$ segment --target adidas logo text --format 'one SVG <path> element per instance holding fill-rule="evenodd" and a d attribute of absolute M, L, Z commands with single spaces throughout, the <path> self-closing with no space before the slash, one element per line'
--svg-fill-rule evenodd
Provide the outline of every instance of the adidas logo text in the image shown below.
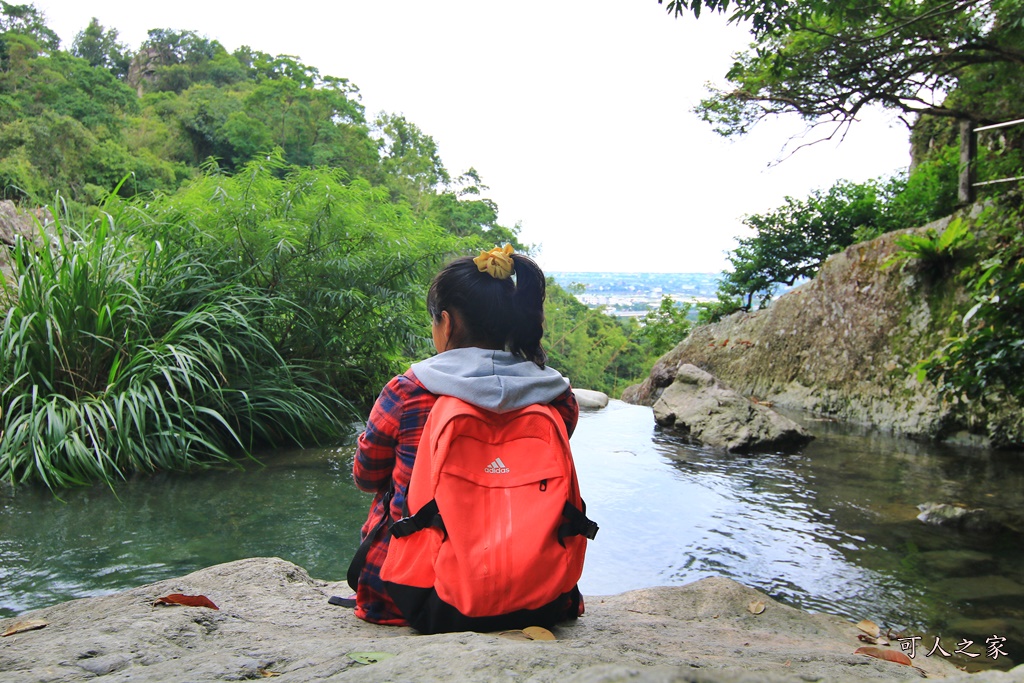
<path fill-rule="evenodd" d="M 510 469 L 502 462 L 500 458 L 497 458 L 484 468 L 484 473 L 501 474 L 505 474 L 510 472 Z"/>

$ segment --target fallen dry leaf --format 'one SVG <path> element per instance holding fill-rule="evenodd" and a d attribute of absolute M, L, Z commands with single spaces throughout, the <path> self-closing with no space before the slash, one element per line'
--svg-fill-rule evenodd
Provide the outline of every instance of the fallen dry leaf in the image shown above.
<path fill-rule="evenodd" d="M 531 640 L 542 641 L 553 641 L 557 639 L 552 632 L 542 627 L 536 626 L 532 626 L 523 629 L 523 633 L 527 635 Z"/>
<path fill-rule="evenodd" d="M 901 652 L 893 650 L 886 650 L 876 647 L 864 646 L 866 647 L 860 647 L 855 650 L 855 654 L 862 654 L 873 657 L 913 667 L 913 663 L 909 656 Z"/>
<path fill-rule="evenodd" d="M 154 606 L 163 605 L 180 605 L 198 607 L 205 607 L 216 610 L 220 610 L 213 602 L 203 595 L 195 596 L 186 595 L 178 593 L 174 593 L 157 599 L 153 604 Z"/>
<path fill-rule="evenodd" d="M 747 607 L 748 611 L 753 614 L 756 615 L 760 614 L 764 612 L 766 608 L 765 602 L 761 600 L 754 600 L 749 603 Z"/>
<path fill-rule="evenodd" d="M 878 638 L 880 635 L 880 628 L 874 623 L 869 620 L 865 619 L 856 624 L 857 628 L 873 638 Z"/>
<path fill-rule="evenodd" d="M 10 625 L 0 636 L 5 637 L 19 633 L 40 629 L 48 625 L 47 621 L 40 619 L 31 619 L 16 622 Z"/>
<path fill-rule="evenodd" d="M 857 636 L 858 640 L 873 645 L 882 645 L 886 646 L 890 645 L 889 640 L 883 636 L 873 637 L 862 633 Z"/>
<path fill-rule="evenodd" d="M 535 626 L 531 627 L 527 627 L 521 630 L 512 630 L 493 633 L 497 636 L 519 641 L 554 641 L 556 638 L 553 633 L 542 627 Z"/>

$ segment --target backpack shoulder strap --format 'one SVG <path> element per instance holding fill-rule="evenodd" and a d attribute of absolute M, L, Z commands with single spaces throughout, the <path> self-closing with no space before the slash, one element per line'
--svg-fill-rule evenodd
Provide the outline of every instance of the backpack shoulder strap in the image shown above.
<path fill-rule="evenodd" d="M 384 512 L 381 518 L 367 534 L 358 548 L 351 561 L 346 575 L 347 583 L 353 591 L 357 590 L 359 578 L 365 566 L 370 547 L 375 543 L 391 522 L 390 509 L 392 494 L 392 489 L 389 489 L 382 498 L 382 503 Z"/>

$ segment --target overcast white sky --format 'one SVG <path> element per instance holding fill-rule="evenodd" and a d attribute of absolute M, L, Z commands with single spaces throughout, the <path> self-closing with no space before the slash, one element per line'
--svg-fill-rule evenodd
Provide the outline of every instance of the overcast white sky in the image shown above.
<path fill-rule="evenodd" d="M 705 95 L 704 82 L 722 83 L 733 53 L 750 42 L 747 32 L 714 16 L 673 20 L 655 0 L 524 0 L 500 3 L 483 0 L 403 0 L 267 1 L 180 0 L 160 3 L 118 0 L 28 0 L 43 12 L 67 49 L 93 16 L 134 49 L 152 28 L 191 30 L 221 42 L 230 52 L 243 44 L 268 53 L 294 55 L 323 74 L 347 78 L 360 88 L 369 119 L 381 110 L 403 114 L 437 142 L 442 159 L 453 177 L 474 166 L 499 206 L 502 225 L 521 224 L 523 241 L 541 246 L 538 259 L 545 270 L 609 271 L 718 272 L 727 266 L 724 255 L 745 231 L 741 217 L 779 207 L 786 195 L 801 198 L 842 178 L 860 182 L 896 171 L 909 163 L 908 133 L 902 125 L 879 114 L 853 128 L 843 144 L 824 142 L 775 164 L 787 139 L 803 129 L 799 120 L 776 121 L 737 141 L 719 137 L 690 110 Z"/>

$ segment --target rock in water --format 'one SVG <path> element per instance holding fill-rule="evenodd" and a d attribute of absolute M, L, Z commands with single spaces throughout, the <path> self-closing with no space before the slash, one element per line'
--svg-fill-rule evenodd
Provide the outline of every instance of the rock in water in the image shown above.
<path fill-rule="evenodd" d="M 661 426 L 702 444 L 732 452 L 793 452 L 805 446 L 814 437 L 797 423 L 761 404 L 757 404 L 719 382 L 715 377 L 691 364 L 683 364 L 677 370 L 674 381 L 664 391 L 653 406 L 656 421 Z"/>
<path fill-rule="evenodd" d="M 944 503 L 928 502 L 917 506 L 921 511 L 917 519 L 927 524 L 949 527 L 971 532 L 985 534 L 993 534 L 1013 530 L 996 515 L 983 508 L 969 508 Z"/>
<path fill-rule="evenodd" d="M 573 392 L 580 407 L 584 409 L 600 409 L 606 407 L 609 401 L 609 397 L 605 394 L 598 391 L 582 389 L 574 389 Z"/>

